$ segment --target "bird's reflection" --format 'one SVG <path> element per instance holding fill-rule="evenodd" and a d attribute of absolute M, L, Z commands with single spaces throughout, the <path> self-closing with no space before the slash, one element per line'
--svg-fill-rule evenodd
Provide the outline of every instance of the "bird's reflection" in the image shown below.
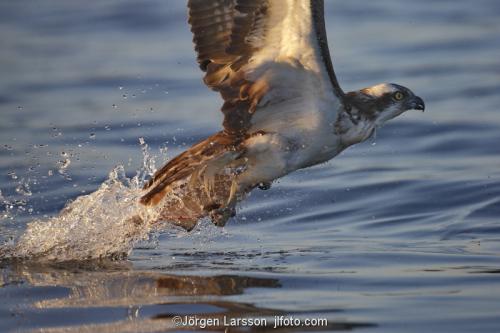
<path fill-rule="evenodd" d="M 245 302 L 240 302 L 236 296 L 244 294 L 249 288 L 282 288 L 279 279 L 230 275 L 204 276 L 166 274 L 159 272 L 134 270 L 130 263 L 100 262 L 57 265 L 12 263 L 0 270 L 0 289 L 13 285 L 29 288 L 42 288 L 59 287 L 66 291 L 62 297 L 60 293 L 43 298 L 36 297 L 27 304 L 38 311 L 57 311 L 73 309 L 103 308 L 123 308 L 127 310 L 122 320 L 101 324 L 92 323 L 92 318 L 83 319 L 83 322 L 75 322 L 75 326 L 63 327 L 43 327 L 44 332 L 92 331 L 107 332 L 158 332 L 186 330 L 193 331 L 252 332 L 288 332 L 300 328 L 282 327 L 274 328 L 274 317 L 292 314 L 283 310 L 264 308 Z M 195 317 L 200 320 L 209 319 L 218 319 L 220 324 L 206 327 L 195 326 L 183 327 L 176 326 L 173 319 L 180 316 L 184 318 L 188 316 Z M 250 327 L 228 327 L 223 324 L 234 318 L 268 318 L 267 325 Z M 341 330 L 350 329 L 366 325 L 349 323 L 334 324 L 330 322 L 327 326 L 317 328 L 317 330 Z M 306 316 L 307 313 L 293 312 L 294 316 Z"/>
<path fill-rule="evenodd" d="M 153 304 L 160 302 L 168 302 L 169 298 L 195 296 L 212 296 L 239 295 L 249 288 L 280 288 L 279 280 L 226 275 L 214 276 L 197 276 L 164 274 L 153 272 L 132 270 L 129 263 L 111 262 L 107 263 L 99 262 L 99 263 L 50 265 L 36 264 L 14 264 L 4 271 L 2 284 L 26 282 L 35 287 L 53 286 L 64 287 L 69 291 L 67 297 L 40 301 L 35 303 L 35 307 L 44 308 L 123 306 Z"/>

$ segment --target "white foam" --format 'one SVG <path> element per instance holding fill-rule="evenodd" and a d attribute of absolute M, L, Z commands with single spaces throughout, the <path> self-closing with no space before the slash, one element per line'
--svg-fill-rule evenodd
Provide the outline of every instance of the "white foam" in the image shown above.
<path fill-rule="evenodd" d="M 142 140 L 144 159 L 144 167 L 131 179 L 126 177 L 123 166 L 119 166 L 110 172 L 108 179 L 94 192 L 88 195 L 78 197 L 67 205 L 57 216 L 43 220 L 35 220 L 29 223 L 25 231 L 14 241 L 0 247 L 0 259 L 12 259 L 54 261 L 61 261 L 84 260 L 102 258 L 122 258 L 127 256 L 137 242 L 147 239 L 156 226 L 153 222 L 157 220 L 155 212 L 141 205 L 138 200 L 141 194 L 141 188 L 146 176 L 154 171 L 154 158 L 149 155 L 147 146 Z"/>

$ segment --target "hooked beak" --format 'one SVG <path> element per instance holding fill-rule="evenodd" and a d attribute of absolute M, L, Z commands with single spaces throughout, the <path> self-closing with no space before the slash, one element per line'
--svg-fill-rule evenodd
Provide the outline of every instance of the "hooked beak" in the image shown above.
<path fill-rule="evenodd" d="M 423 112 L 425 111 L 425 104 L 422 98 L 415 96 L 409 103 L 409 109 L 412 110 L 419 110 Z"/>

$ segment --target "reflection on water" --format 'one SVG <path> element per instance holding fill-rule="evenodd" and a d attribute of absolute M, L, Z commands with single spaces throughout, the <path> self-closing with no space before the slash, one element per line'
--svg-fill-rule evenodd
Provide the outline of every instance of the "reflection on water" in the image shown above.
<path fill-rule="evenodd" d="M 7 290 L 16 288 L 20 291 L 9 296 L 16 298 L 26 312 L 55 315 L 66 311 L 75 312 L 92 313 L 92 309 L 106 309 L 114 313 L 112 322 L 94 325 L 93 320 L 99 321 L 99 316 L 79 319 L 72 318 L 72 325 L 67 327 L 45 327 L 42 332 L 67 332 L 73 326 L 80 332 L 134 332 L 138 330 L 142 332 L 174 331 L 179 329 L 173 320 L 176 316 L 197 318 L 201 324 L 183 328 L 192 331 L 202 331 L 207 328 L 217 331 L 241 332 L 294 331 L 292 327 L 274 327 L 275 316 L 282 316 L 298 318 L 309 317 L 315 313 L 307 311 L 286 312 L 278 309 L 262 308 L 252 304 L 232 300 L 231 296 L 241 295 L 251 289 L 256 288 L 263 290 L 271 288 L 282 288 L 279 280 L 273 278 L 221 275 L 209 276 L 175 275 L 143 271 L 133 271 L 130 264 L 113 262 L 80 262 L 61 265 L 50 265 L 14 263 L 3 269 L 0 284 L 3 289 L 3 294 L 10 294 Z M 313 329 L 326 331 L 337 330 L 348 330 L 358 327 L 368 327 L 373 325 L 364 323 L 331 322 Z M 234 327 L 226 327 L 233 320 L 240 320 L 244 318 L 265 319 L 267 324 L 248 328 Z M 15 328 L 16 313 L 12 312 L 12 318 L 3 324 L 4 329 Z M 50 291 L 55 285 L 58 289 L 50 299 L 40 299 L 39 295 Z M 204 327 L 203 320 L 218 320 L 220 325 Z M 35 328 L 45 320 L 41 319 L 32 321 L 29 326 Z"/>
<path fill-rule="evenodd" d="M 222 230 L 205 224 L 191 234 L 171 229 L 137 245 L 127 263 L 51 266 L 2 263 L 0 295 L 0 331 L 24 330 L 79 331 L 165 331 L 172 328 L 169 318 L 178 314 L 273 316 L 279 314 L 329 318 L 327 330 L 357 330 L 371 332 L 498 332 L 500 307 L 500 144 L 500 2 L 496 0 L 417 1 L 403 0 L 327 0 L 326 4 L 328 32 L 337 76 L 346 92 L 381 82 L 400 82 L 425 98 L 428 109 L 425 114 L 407 113 L 379 131 L 373 141 L 351 148 L 327 164 L 293 174 L 279 181 L 270 191 L 257 191 L 240 207 L 239 215 Z M 185 0 L 104 0 L 97 2 L 19 0 L 0 3 L 0 243 L 23 232 L 32 220 L 50 221 L 70 200 L 93 193 L 109 179 L 108 174 L 119 165 L 124 166 L 116 186 L 144 170 L 141 139 L 149 145 L 151 157 L 158 165 L 221 127 L 220 98 L 202 84 L 186 19 Z M 71 248 L 57 241 L 77 239 L 82 242 L 76 253 L 92 256 L 100 250 L 129 250 L 127 230 L 114 223 L 131 208 L 120 196 L 101 196 L 115 205 L 79 205 L 70 229 L 60 239 L 50 232 L 43 233 L 44 242 L 29 241 L 29 250 L 50 252 L 55 259 L 71 259 Z M 87 235 L 78 218 L 94 229 Z M 37 240 L 36 228 L 32 228 L 29 240 Z M 100 191 L 109 194 L 128 191 Z M 142 236 L 146 230 L 135 228 Z"/>

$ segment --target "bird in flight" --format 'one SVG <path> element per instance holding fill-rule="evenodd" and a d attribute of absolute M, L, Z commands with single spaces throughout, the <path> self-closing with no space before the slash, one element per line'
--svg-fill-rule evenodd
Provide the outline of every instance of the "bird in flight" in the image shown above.
<path fill-rule="evenodd" d="M 200 67 L 205 74 L 204 81 L 207 86 L 221 95 L 223 102 L 221 110 L 224 116 L 223 129 L 174 158 L 156 172 L 145 186 L 141 203 L 158 209 L 160 219 L 171 222 L 188 230 L 193 229 L 201 218 L 208 217 L 218 226 L 224 226 L 228 219 L 235 215 L 236 204 L 255 188 L 269 189 L 273 181 L 296 170 L 326 162 L 351 145 L 367 140 L 378 127 L 408 110 L 425 110 L 424 101 L 410 90 L 400 85 L 385 83 L 347 93 L 342 90 L 336 78 L 329 51 L 325 26 L 323 0 L 188 0 L 189 20 Z"/>

